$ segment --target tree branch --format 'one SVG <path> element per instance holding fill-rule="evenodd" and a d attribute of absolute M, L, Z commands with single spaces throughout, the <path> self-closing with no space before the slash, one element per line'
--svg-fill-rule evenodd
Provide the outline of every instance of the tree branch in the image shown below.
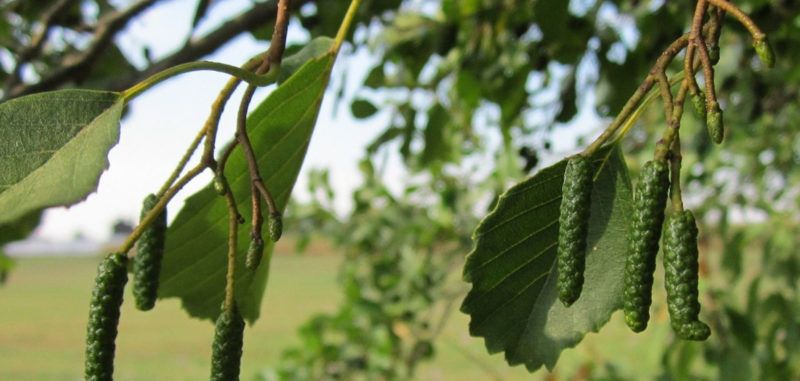
<path fill-rule="evenodd" d="M 131 20 L 156 3 L 159 0 L 139 0 L 125 10 L 109 14 L 98 21 L 93 38 L 88 48 L 79 54 L 65 57 L 57 69 L 36 83 L 30 84 L 20 84 L 12 88 L 5 94 L 5 98 L 13 98 L 28 94 L 54 89 L 66 83 L 82 78 L 88 74 L 96 60 L 113 39 Z"/>
<path fill-rule="evenodd" d="M 216 29 L 199 38 L 194 39 L 171 54 L 153 63 L 145 69 L 108 83 L 98 90 L 121 91 L 160 71 L 179 64 L 197 60 L 214 52 L 229 41 L 242 33 L 274 21 L 277 15 L 275 0 L 257 4 L 221 25 Z M 3 96 L 7 99 L 33 93 L 56 89 L 88 75 L 96 63 L 100 53 L 127 24 L 131 20 L 159 0 L 140 0 L 125 11 L 110 15 L 99 22 L 95 32 L 94 40 L 88 49 L 79 56 L 64 63 L 56 71 L 34 84 L 20 84 Z M 296 10 L 314 0 L 294 0 L 291 5 L 290 10 Z"/>
<path fill-rule="evenodd" d="M 176 51 L 156 62 L 144 70 L 123 78 L 109 86 L 109 90 L 123 90 L 151 75 L 170 67 L 199 59 L 214 52 L 220 47 L 235 37 L 242 33 L 263 25 L 267 25 L 275 21 L 277 14 L 276 1 L 269 1 L 263 3 L 259 3 L 236 17 L 226 22 L 215 30 L 198 39 L 194 39 Z M 290 9 L 295 10 L 313 0 L 296 0 L 291 2 Z"/>

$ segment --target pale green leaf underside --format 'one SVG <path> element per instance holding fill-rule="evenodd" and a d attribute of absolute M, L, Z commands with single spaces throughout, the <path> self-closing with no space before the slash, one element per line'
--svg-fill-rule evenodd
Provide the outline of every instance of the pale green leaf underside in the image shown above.
<path fill-rule="evenodd" d="M 215 320 L 223 300 L 225 283 L 228 221 L 226 202 L 210 185 L 189 198 L 168 230 L 166 253 L 163 261 L 159 297 L 178 297 L 189 314 L 195 317 Z M 284 209 L 303 162 L 335 57 L 331 52 L 310 60 L 273 92 L 248 117 L 248 130 L 265 183 L 273 195 L 280 210 Z M 265 257 L 255 274 L 251 274 L 244 266 L 246 250 L 249 242 L 250 198 L 250 183 L 246 162 L 241 150 L 237 149 L 228 161 L 225 174 L 236 198 L 240 212 L 249 222 L 240 226 L 236 270 L 235 292 L 237 303 L 244 317 L 252 323 L 258 318 L 262 298 L 266 285 L 272 248 L 270 243 L 265 249 Z"/>
<path fill-rule="evenodd" d="M 0 225 L 13 221 L 31 212 L 49 207 L 70 205 L 80 201 L 95 190 L 100 176 L 108 166 L 107 153 L 119 140 L 119 123 L 124 103 L 119 93 L 84 90 L 60 90 L 18 98 L 0 104 Z"/>
<path fill-rule="evenodd" d="M 621 307 L 622 281 L 627 228 L 631 201 L 630 181 L 624 159 L 618 149 L 604 148 L 594 155 L 595 180 L 593 191 L 584 288 L 579 300 L 567 309 L 557 300 L 555 259 L 557 248 L 558 222 L 565 161 L 544 169 L 532 177 L 508 190 L 500 199 L 495 209 L 481 223 L 475 231 L 475 249 L 468 255 L 463 276 L 473 285 L 462 305 L 462 311 L 470 315 L 470 335 L 483 337 L 490 353 L 503 351 L 510 365 L 524 364 L 531 372 L 545 365 L 551 370 L 563 349 L 575 346 L 587 332 L 597 332 L 608 320 L 613 312 Z"/>

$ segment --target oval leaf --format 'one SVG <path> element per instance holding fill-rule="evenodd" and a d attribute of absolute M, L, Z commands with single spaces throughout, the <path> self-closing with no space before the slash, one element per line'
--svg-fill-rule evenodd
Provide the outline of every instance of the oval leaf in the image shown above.
<path fill-rule="evenodd" d="M 363 99 L 357 99 L 352 102 L 351 107 L 351 111 L 354 117 L 361 119 L 365 119 L 370 117 L 374 115 L 378 111 L 377 107 L 367 100 Z"/>
<path fill-rule="evenodd" d="M 108 166 L 107 153 L 119 140 L 119 123 L 124 103 L 119 93 L 84 90 L 60 90 L 17 98 L 0 104 L 0 225 L 13 221 L 31 212 L 54 206 L 67 206 L 79 202 L 96 189 L 100 175 Z"/>
<path fill-rule="evenodd" d="M 630 181 L 624 159 L 617 148 L 605 148 L 596 153 L 593 159 L 595 174 L 587 251 L 585 279 L 582 295 L 571 307 L 564 307 L 557 299 L 555 265 L 561 192 L 566 161 L 561 161 L 508 190 L 500 199 L 496 207 L 481 223 L 474 234 L 475 248 L 466 259 L 464 278 L 473 285 L 460 309 L 471 316 L 470 335 L 483 337 L 490 353 L 503 351 L 510 365 L 525 364 L 530 372 L 544 365 L 552 369 L 562 351 L 577 344 L 587 332 L 597 332 L 609 319 L 612 313 L 621 307 L 622 281 L 626 243 L 626 232 L 631 206 Z"/>
<path fill-rule="evenodd" d="M 215 320 L 223 303 L 227 257 L 227 233 L 228 215 L 225 200 L 210 185 L 189 198 L 168 231 L 166 252 L 163 260 L 159 298 L 178 297 L 189 314 L 199 318 Z M 249 134 L 265 184 L 273 195 L 280 211 L 284 209 L 303 162 L 335 58 L 335 52 L 329 52 L 308 62 L 273 92 L 249 116 L 247 122 Z M 242 225 L 239 230 L 235 285 L 236 300 L 242 314 L 251 323 L 258 319 L 262 297 L 266 286 L 273 244 L 266 238 L 265 255 L 258 269 L 253 274 L 244 267 L 249 238 L 249 225 Z M 237 149 L 230 157 L 225 173 L 236 199 L 240 213 L 248 218 L 251 214 L 250 195 L 250 181 L 246 162 L 241 150 Z"/>

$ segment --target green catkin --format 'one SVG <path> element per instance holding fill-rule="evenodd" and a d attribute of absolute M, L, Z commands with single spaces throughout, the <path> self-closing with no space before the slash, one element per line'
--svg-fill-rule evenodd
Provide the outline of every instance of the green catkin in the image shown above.
<path fill-rule="evenodd" d="M 710 328 L 698 319 L 700 308 L 698 297 L 698 250 L 697 241 L 698 231 L 693 214 L 688 209 L 672 215 L 666 226 L 663 240 L 664 250 L 665 284 L 667 295 L 668 309 L 672 326 L 679 338 L 686 340 L 696 340 L 701 341 L 707 339 L 710 334 Z"/>
<path fill-rule="evenodd" d="M 274 213 L 270 215 L 268 228 L 269 232 L 270 240 L 276 243 L 280 238 L 282 234 L 283 227 L 282 222 L 282 217 L 280 213 Z"/>
<path fill-rule="evenodd" d="M 719 45 L 715 44 L 713 45 L 708 47 L 708 51 L 709 59 L 711 65 L 715 65 L 719 62 L 720 56 L 720 50 Z"/>
<path fill-rule="evenodd" d="M 264 247 L 264 241 L 260 236 L 256 236 L 251 238 L 246 257 L 246 261 L 245 264 L 247 269 L 251 271 L 255 271 L 258 267 L 262 259 L 263 255 Z"/>
<path fill-rule="evenodd" d="M 724 137 L 724 124 L 723 119 L 722 112 L 717 103 L 716 105 L 707 111 L 706 118 L 706 123 L 709 134 L 711 138 L 716 144 L 720 144 Z"/>
<path fill-rule="evenodd" d="M 216 192 L 221 195 L 225 195 L 227 188 L 225 182 L 221 175 L 219 175 L 214 177 L 213 182 L 213 187 Z"/>
<path fill-rule="evenodd" d="M 162 260 L 164 251 L 167 222 L 167 214 L 165 208 L 143 232 L 137 242 L 137 251 L 133 261 L 133 292 L 136 306 L 139 310 L 146 311 L 153 308 L 156 301 Z M 151 194 L 144 199 L 140 218 L 144 219 L 145 215 L 158 203 L 158 196 Z"/>
<path fill-rule="evenodd" d="M 243 341 L 244 322 L 235 305 L 231 312 L 225 308 L 220 314 L 217 320 L 215 330 L 214 340 L 212 348 L 212 367 L 210 381 L 238 381 L 239 378 Z"/>
<path fill-rule="evenodd" d="M 698 116 L 701 120 L 705 120 L 707 116 L 706 104 L 706 100 L 704 94 L 698 91 L 697 93 L 691 95 L 691 101 L 694 109 Z"/>
<path fill-rule="evenodd" d="M 87 330 L 85 360 L 85 381 L 113 381 L 115 346 L 124 288 L 127 281 L 127 257 L 119 253 L 114 253 L 105 258 L 99 265 L 91 300 Z"/>
<path fill-rule="evenodd" d="M 668 164 L 662 160 L 648 161 L 644 166 L 634 195 L 632 220 L 628 240 L 629 241 L 624 273 L 624 292 L 623 299 L 625 319 L 628 326 L 635 332 L 641 332 L 646 328 L 649 318 L 649 309 L 651 302 L 651 292 L 656 259 L 664 216 L 669 186 L 669 173 Z"/>
<path fill-rule="evenodd" d="M 590 160 L 582 156 L 578 155 L 569 159 L 566 167 L 562 189 L 562 199 L 560 209 L 557 261 L 558 274 L 557 285 L 559 299 L 566 307 L 577 301 L 581 293 L 584 279 L 585 260 L 592 187 L 592 168 Z"/>
<path fill-rule="evenodd" d="M 753 45 L 757 54 L 766 67 L 770 68 L 774 67 L 775 61 L 775 55 L 773 50 L 765 37 L 764 39 L 754 41 Z"/>

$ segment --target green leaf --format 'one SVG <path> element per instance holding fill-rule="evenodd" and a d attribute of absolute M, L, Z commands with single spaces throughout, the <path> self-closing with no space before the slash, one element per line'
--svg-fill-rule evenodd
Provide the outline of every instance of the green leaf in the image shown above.
<path fill-rule="evenodd" d="M 50 207 L 71 205 L 80 201 L 96 189 L 100 175 L 108 166 L 107 153 L 119 140 L 119 122 L 124 103 L 119 93 L 82 90 L 62 90 L 21 97 L 0 104 L 0 224 L 5 224 L 32 212 Z"/>
<path fill-rule="evenodd" d="M 310 41 L 294 54 L 283 59 L 277 81 L 279 84 L 284 82 L 289 78 L 308 61 L 326 54 L 334 46 L 334 39 L 324 36 L 320 36 Z"/>
<path fill-rule="evenodd" d="M 483 220 L 474 233 L 475 247 L 466 260 L 463 277 L 473 285 L 462 305 L 462 311 L 471 316 L 470 335 L 484 337 L 489 353 L 503 351 L 510 365 L 525 364 L 530 372 L 544 365 L 552 370 L 562 350 L 577 344 L 588 331 L 597 332 L 621 306 L 622 284 L 627 225 L 631 207 L 630 178 L 621 153 L 617 147 L 602 149 L 593 156 L 595 175 L 588 239 L 584 290 L 580 298 L 569 308 L 557 301 L 555 265 L 561 192 L 566 161 L 561 161 L 513 187 L 501 196 L 495 209 Z"/>
<path fill-rule="evenodd" d="M 436 161 L 446 161 L 449 157 L 450 151 L 452 150 L 451 143 L 453 138 L 447 128 L 450 118 L 445 108 L 441 104 L 437 103 L 428 110 L 428 121 L 424 131 L 424 138 L 425 144 L 421 156 L 421 164 L 428 165 Z"/>
<path fill-rule="evenodd" d="M 194 317 L 215 320 L 220 311 L 225 289 L 228 219 L 226 201 L 210 185 L 188 198 L 184 206 L 168 230 L 166 252 L 163 260 L 159 294 L 159 298 L 174 297 L 180 298 L 186 311 Z M 247 122 L 249 134 L 265 184 L 271 192 L 280 210 L 285 208 L 301 167 L 313 130 L 335 57 L 331 51 L 308 62 L 273 92 L 249 116 Z M 266 245 L 264 257 L 259 268 L 253 274 L 244 267 L 249 238 L 249 224 L 240 225 L 236 263 L 235 292 L 238 307 L 244 318 L 252 323 L 258 318 L 263 294 L 265 290 L 273 246 L 271 242 Z M 230 157 L 225 173 L 237 202 L 240 213 L 247 218 L 251 215 L 250 200 L 250 182 L 246 162 L 241 150 L 237 149 Z"/>
<path fill-rule="evenodd" d="M 374 115 L 378 111 L 377 107 L 367 100 L 363 99 L 357 99 L 352 102 L 351 107 L 351 111 L 354 117 L 361 119 L 365 119 L 370 117 Z"/>
<path fill-rule="evenodd" d="M 5 244 L 11 242 L 24 239 L 38 226 L 42 213 L 37 211 L 24 216 L 11 223 L 2 225 L 0 227 L 0 249 Z"/>

